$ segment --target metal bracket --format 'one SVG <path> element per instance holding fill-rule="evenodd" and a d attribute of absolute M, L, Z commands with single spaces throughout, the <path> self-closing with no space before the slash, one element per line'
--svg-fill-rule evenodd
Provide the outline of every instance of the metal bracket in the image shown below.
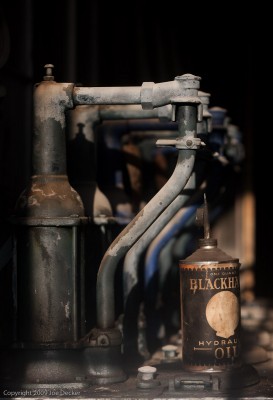
<path fill-rule="evenodd" d="M 184 138 L 170 139 L 160 139 L 156 141 L 156 145 L 159 147 L 168 146 L 173 146 L 180 150 L 187 149 L 185 150 L 192 149 L 198 149 L 202 146 L 206 146 L 205 145 L 204 141 L 203 143 L 200 138 L 190 137 L 182 137 Z"/>
<path fill-rule="evenodd" d="M 176 112 L 176 108 L 178 105 L 185 104 L 197 104 L 197 122 L 202 122 L 203 118 L 203 105 L 199 97 L 193 96 L 181 96 L 179 97 L 175 97 L 170 99 L 170 101 L 173 107 L 172 114 L 172 121 L 174 121 L 176 120 L 175 116 Z"/>
<path fill-rule="evenodd" d="M 184 375 L 174 377 L 174 378 L 169 380 L 169 391 L 194 390 L 202 390 L 209 389 L 214 391 L 220 389 L 220 381 L 219 377 L 211 374 L 195 374 L 194 376 L 191 374 L 182 374 Z"/>

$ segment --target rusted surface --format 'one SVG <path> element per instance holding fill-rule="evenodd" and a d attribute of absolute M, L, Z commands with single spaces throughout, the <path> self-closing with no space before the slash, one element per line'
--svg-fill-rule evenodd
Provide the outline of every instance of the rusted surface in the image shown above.
<path fill-rule="evenodd" d="M 71 187 L 66 176 L 57 175 L 49 176 L 42 175 L 44 176 L 33 176 L 28 187 L 27 187 L 18 200 L 16 208 L 18 217 L 38 217 L 42 218 L 53 217 L 73 217 L 77 216 L 79 217 L 84 215 L 83 205 L 80 197 L 76 191 Z"/>
<path fill-rule="evenodd" d="M 65 128 L 65 119 L 64 110 L 69 108 L 73 108 L 72 96 L 72 92 L 74 85 L 71 83 L 58 83 L 54 81 L 44 81 L 37 86 L 34 95 L 35 117 L 41 124 L 45 123 L 49 119 L 53 119 L 61 124 L 61 128 Z"/>

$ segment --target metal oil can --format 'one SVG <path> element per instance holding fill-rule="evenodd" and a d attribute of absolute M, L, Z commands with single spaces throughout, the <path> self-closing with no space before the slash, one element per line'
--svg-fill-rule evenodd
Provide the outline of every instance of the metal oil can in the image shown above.
<path fill-rule="evenodd" d="M 240 288 L 239 271 L 240 265 L 239 260 L 231 257 L 218 248 L 216 239 L 206 238 L 199 240 L 199 249 L 184 260 L 180 261 L 181 297 L 182 345 L 182 356 L 184 369 L 197 370 L 213 369 L 220 370 L 231 365 L 240 365 L 241 346 L 240 341 Z"/>
<path fill-rule="evenodd" d="M 194 382 L 198 379 L 205 382 L 205 376 L 213 383 L 212 387 L 216 390 L 223 390 L 240 388 L 258 383 L 260 378 L 254 366 L 243 363 L 241 340 L 241 313 L 240 290 L 240 277 L 239 273 L 240 267 L 239 259 L 230 256 L 217 247 L 217 240 L 210 237 L 210 232 L 207 201 L 204 194 L 204 206 L 197 213 L 197 224 L 204 226 L 204 238 L 199 239 L 199 245 L 197 250 L 179 263 L 180 271 L 181 330 L 182 334 L 182 370 L 178 380 L 182 383 L 184 378 Z"/>

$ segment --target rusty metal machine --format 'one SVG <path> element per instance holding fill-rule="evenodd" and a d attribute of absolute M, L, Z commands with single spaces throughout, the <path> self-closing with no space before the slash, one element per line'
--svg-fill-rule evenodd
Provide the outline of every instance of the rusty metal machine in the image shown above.
<path fill-rule="evenodd" d="M 177 267 L 181 277 L 181 297 L 178 306 L 181 311 L 181 328 L 175 337 L 164 336 L 162 347 L 149 352 L 141 341 L 147 337 L 147 327 L 141 303 L 148 295 L 141 257 L 148 245 L 187 202 L 199 187 L 203 196 L 207 186 L 193 183 L 196 173 L 196 155 L 207 143 L 207 135 L 211 130 L 211 115 L 208 108 L 209 94 L 200 91 L 200 77 L 189 74 L 178 76 L 172 81 L 160 83 L 146 82 L 140 87 L 86 87 L 54 81 L 53 65 L 47 63 L 44 79 L 34 87 L 34 128 L 32 154 L 32 175 L 28 185 L 19 198 L 11 220 L 14 233 L 13 281 L 12 286 L 14 305 L 12 334 L 8 343 L 1 343 L 0 384 L 2 397 L 121 398 L 241 398 L 260 391 L 264 384 L 263 368 L 269 371 L 271 361 L 265 366 L 255 368 L 245 360 L 241 347 L 241 304 L 240 299 L 239 260 L 229 256 L 217 247 L 217 240 L 210 237 L 208 209 L 205 201 L 202 217 L 205 235 L 199 242 L 199 249 L 181 261 Z M 116 222 L 107 197 L 99 188 L 96 181 L 94 128 L 102 119 L 147 118 L 159 118 L 163 114 L 176 123 L 175 137 L 158 140 L 158 146 L 171 146 L 176 149 L 176 163 L 170 176 L 158 192 L 135 214 L 106 247 L 98 263 L 97 247 L 89 242 L 93 235 L 105 235 L 105 230 L 100 227 Z M 73 152 L 73 145 L 90 160 L 90 165 L 82 164 L 80 155 L 67 173 L 67 159 Z M 122 267 L 122 289 L 117 291 L 117 269 Z M 116 300 L 119 295 L 123 306 L 122 314 L 117 308 Z M 95 272 L 91 270 L 93 256 Z M 270 379 L 266 388 L 270 394 Z"/>

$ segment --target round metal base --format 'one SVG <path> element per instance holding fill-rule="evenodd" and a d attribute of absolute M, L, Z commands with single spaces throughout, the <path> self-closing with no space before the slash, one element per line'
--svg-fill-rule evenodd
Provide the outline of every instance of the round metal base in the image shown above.
<path fill-rule="evenodd" d="M 93 384 L 103 384 L 120 382 L 124 381 L 127 377 L 122 368 L 120 361 L 120 348 L 118 347 L 99 348 L 93 347 L 82 349 L 52 349 L 48 350 L 36 349 L 14 349 L 0 352 L 0 387 L 5 388 L 40 389 L 44 388 L 53 389 L 79 389 L 88 387 Z"/>

